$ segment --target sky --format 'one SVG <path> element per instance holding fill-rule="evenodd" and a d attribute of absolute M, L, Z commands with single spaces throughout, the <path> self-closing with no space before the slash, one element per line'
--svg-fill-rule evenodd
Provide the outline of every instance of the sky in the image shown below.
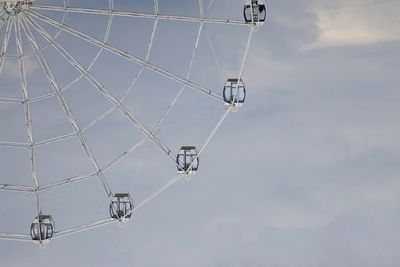
<path fill-rule="evenodd" d="M 254 35 L 243 75 L 247 90 L 246 102 L 240 110 L 229 115 L 201 157 L 199 172 L 189 180 L 183 179 L 136 211 L 130 222 L 122 227 L 111 225 L 51 241 L 45 249 L 26 243 L 0 241 L 0 266 L 108 266 L 117 264 L 131 266 L 334 267 L 399 267 L 400 234 L 397 226 L 400 219 L 400 182 L 398 178 L 400 154 L 398 118 L 399 111 L 400 21 L 398 0 L 278 1 L 269 0 L 267 21 Z M 224 79 L 238 74 L 248 34 L 248 28 L 240 26 L 207 25 L 206 30 L 213 46 L 211 50 L 205 31 L 201 36 L 191 77 L 193 81 L 221 93 Z M 201 145 L 224 112 L 224 105 L 187 87 L 161 128 L 159 138 L 176 151 L 183 144 Z M 57 230 L 108 217 L 107 200 L 98 180 L 94 178 L 45 192 L 42 197 L 44 211 L 53 215 Z M 176 173 L 174 167 L 153 144 L 147 143 L 105 173 L 114 192 L 131 192 L 135 201 L 139 201 Z M 197 23 L 159 21 L 149 62 L 182 76 L 186 75 L 198 31 Z M 123 102 L 151 129 L 180 89 L 180 84 L 146 70 Z M 141 139 L 143 135 L 118 112 L 114 112 L 84 133 L 101 167 Z M 39 181 L 42 185 L 85 172 L 91 169 L 77 139 L 73 138 L 37 149 Z M 140 70 L 139 66 L 103 51 L 90 69 L 93 75 L 116 96 L 120 97 Z M 154 20 L 114 18 L 108 42 L 144 59 Z M 0 191 L 0 232 L 26 233 L 35 214 L 34 198 L 29 195 Z M 31 104 L 34 136 L 38 141 L 69 133 L 71 129 L 56 98 L 52 97 Z M 86 125 L 112 106 L 84 79 L 80 79 L 64 92 L 80 125 Z M 1 148 L 1 183 L 32 184 L 28 154 L 23 150 Z M 26 141 L 23 106 L 0 103 L 0 140 Z M 38 35 L 34 33 L 61 87 L 65 87 L 80 74 Z M 90 66 L 99 49 L 41 23 L 75 57 L 85 66 Z M 69 14 L 67 24 L 100 39 L 104 38 L 108 17 Z M 29 91 L 34 97 L 49 93 L 51 89 L 35 57 L 26 56 Z M 1 96 L 20 97 L 17 60 L 6 60 L 0 83 Z M 209 17 L 241 19 L 243 0 L 215 0 L 208 13 Z M 199 11 L 197 1 L 159 0 L 160 13 L 197 16 Z M 115 9 L 153 13 L 152 1 L 121 1 L 114 1 Z M 71 1 L 71 6 L 106 8 L 109 1 Z M 33 54 L 28 41 L 23 39 L 27 55 Z M 62 14 L 43 12 L 55 19 L 62 20 Z"/>

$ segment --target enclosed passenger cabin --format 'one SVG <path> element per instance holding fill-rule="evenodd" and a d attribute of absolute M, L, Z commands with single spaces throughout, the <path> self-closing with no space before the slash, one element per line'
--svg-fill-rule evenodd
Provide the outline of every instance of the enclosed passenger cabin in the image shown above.
<path fill-rule="evenodd" d="M 32 240 L 43 242 L 52 238 L 55 230 L 55 224 L 53 219 L 52 216 L 48 215 L 41 215 L 41 214 L 35 218 L 31 225 L 31 230 L 30 228 L 31 236 Z"/>
<path fill-rule="evenodd" d="M 223 91 L 223 97 L 226 104 L 226 105 L 235 106 L 241 106 L 245 101 L 246 96 L 246 92 L 244 84 L 242 80 L 234 79 L 228 79 L 225 84 Z"/>
<path fill-rule="evenodd" d="M 195 146 L 182 146 L 180 149 L 179 153 L 177 154 L 176 161 L 178 172 L 178 173 L 183 174 L 191 175 L 196 173 L 198 169 L 199 165 L 199 158 L 197 150 Z"/>
<path fill-rule="evenodd" d="M 266 6 L 263 0 L 248 0 L 245 2 L 244 11 L 244 18 L 246 23 L 255 25 L 260 26 L 265 22 L 267 14 L 267 11 Z"/>
<path fill-rule="evenodd" d="M 115 194 L 110 204 L 109 208 L 110 216 L 115 219 L 122 221 L 128 220 L 131 216 L 134 206 L 133 201 L 129 193 L 119 193 Z"/>

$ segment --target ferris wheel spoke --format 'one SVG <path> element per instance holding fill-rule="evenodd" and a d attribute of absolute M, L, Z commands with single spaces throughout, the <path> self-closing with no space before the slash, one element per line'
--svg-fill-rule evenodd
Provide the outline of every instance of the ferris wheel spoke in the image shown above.
<path fill-rule="evenodd" d="M 26 242 L 35 243 L 35 241 L 33 241 L 30 235 L 24 234 L 18 234 L 4 233 L 0 233 L 0 240 L 17 241 Z"/>
<path fill-rule="evenodd" d="M 18 185 L 4 184 L 0 184 L 0 191 L 8 191 L 25 192 L 29 192 L 33 193 L 35 190 L 36 189 L 32 186 Z"/>
<path fill-rule="evenodd" d="M 85 14 L 106 15 L 110 15 L 110 12 L 113 16 L 120 17 L 128 17 L 150 19 L 156 19 L 173 21 L 196 22 L 203 22 L 211 24 L 218 24 L 237 25 L 248 26 L 248 24 L 242 20 L 238 20 L 221 18 L 204 18 L 192 16 L 181 16 L 175 15 L 157 14 L 137 12 L 124 11 L 99 9 L 88 8 L 70 7 L 66 7 L 50 5 L 36 4 L 31 7 L 30 9 L 62 12 L 76 13 Z"/>
<path fill-rule="evenodd" d="M 61 91 L 61 90 L 44 56 L 40 50 L 36 40 L 31 31 L 26 21 L 23 21 L 21 24 L 37 57 L 40 64 L 60 103 L 63 109 L 65 114 L 71 125 L 76 135 L 79 139 L 82 147 L 89 161 L 96 172 L 100 182 L 107 196 L 111 199 L 113 195 L 111 190 L 109 186 L 103 173 L 100 172 L 100 168 L 90 147 L 81 131 L 81 130 L 69 105 Z"/>
<path fill-rule="evenodd" d="M 33 135 L 31 110 L 30 105 L 28 101 L 29 97 L 28 93 L 28 89 L 26 73 L 26 66 L 25 61 L 24 54 L 21 41 L 21 33 L 19 23 L 15 23 L 14 27 L 15 31 L 15 36 L 16 42 L 19 67 L 20 86 L 22 91 L 24 107 L 25 115 L 25 121 L 27 134 L 29 142 L 30 154 L 32 173 L 33 178 L 36 189 L 39 185 L 37 178 L 37 171 L 36 160 Z"/>
<path fill-rule="evenodd" d="M 187 86 L 199 92 L 217 100 L 224 102 L 223 97 L 219 94 L 211 90 L 187 80 L 162 68 L 152 64 L 135 56 L 120 49 L 107 43 L 105 43 L 80 31 L 59 22 L 42 14 L 32 11 L 26 11 L 26 13 L 34 17 L 55 27 L 63 30 L 96 46 L 103 47 L 108 51 L 144 67 L 154 72 L 164 76 L 170 79 Z"/>
<path fill-rule="evenodd" d="M 35 147 L 33 146 L 34 142 L 32 126 L 32 120 L 30 104 L 27 99 L 29 99 L 26 72 L 25 56 L 23 50 L 20 24 L 19 19 L 14 22 L 14 29 L 16 44 L 16 49 L 18 58 L 19 72 L 20 84 L 22 92 L 24 103 L 24 107 L 26 130 L 27 134 L 29 143 L 30 158 L 31 168 L 31 174 L 33 181 L 35 191 L 35 196 L 36 210 L 38 219 L 42 212 L 41 203 L 41 198 L 40 193 L 36 190 L 39 186 L 38 177 L 36 154 Z M 41 230 L 39 228 L 39 233 Z"/>
<path fill-rule="evenodd" d="M 157 138 L 153 134 L 151 131 L 146 128 L 144 124 L 137 119 L 124 105 L 111 94 L 107 88 L 106 88 L 72 56 L 55 40 L 32 18 L 27 18 L 28 22 L 35 27 L 35 28 L 46 40 L 50 42 L 59 53 L 66 58 L 68 62 L 77 69 L 80 73 L 84 74 L 85 78 L 91 83 L 92 83 L 94 87 L 114 105 L 119 109 L 121 113 L 125 115 L 141 132 L 150 138 L 157 147 L 161 150 L 175 163 L 175 157 L 172 151 Z"/>
<path fill-rule="evenodd" d="M 7 22 L 3 39 L 0 55 L 0 75 L 1 75 L 5 60 L 5 58 L 7 50 L 10 37 L 11 30 L 12 26 L 11 19 L 8 19 Z"/>

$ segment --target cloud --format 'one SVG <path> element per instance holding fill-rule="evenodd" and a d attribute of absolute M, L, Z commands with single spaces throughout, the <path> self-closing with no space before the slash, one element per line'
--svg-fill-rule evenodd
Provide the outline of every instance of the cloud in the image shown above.
<path fill-rule="evenodd" d="M 400 1 L 350 0 L 352 1 L 340 1 L 335 4 L 323 4 L 317 3 L 312 7 L 318 18 L 318 25 L 320 32 L 317 42 L 313 46 L 332 46 L 353 45 L 374 43 L 400 39 L 400 16 L 398 16 L 398 10 L 400 10 Z"/>

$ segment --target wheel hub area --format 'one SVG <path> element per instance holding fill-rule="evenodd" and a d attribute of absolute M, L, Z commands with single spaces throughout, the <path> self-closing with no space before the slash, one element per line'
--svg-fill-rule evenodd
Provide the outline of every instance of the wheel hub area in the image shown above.
<path fill-rule="evenodd" d="M 4 3 L 3 10 L 9 14 L 12 15 L 16 15 L 21 12 L 21 10 L 27 9 L 32 5 L 32 1 L 24 0 L 5 0 Z"/>

